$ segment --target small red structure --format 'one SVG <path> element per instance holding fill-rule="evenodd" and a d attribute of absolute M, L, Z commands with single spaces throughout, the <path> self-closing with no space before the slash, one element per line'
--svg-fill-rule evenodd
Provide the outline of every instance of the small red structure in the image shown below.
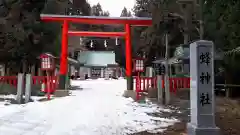
<path fill-rule="evenodd" d="M 134 61 L 134 71 L 138 73 L 138 76 L 136 80 L 136 94 L 137 92 L 136 96 L 136 100 L 139 100 L 141 95 L 139 94 L 144 91 L 141 90 L 142 81 L 140 77 L 140 73 L 143 72 L 144 72 L 144 59 L 142 58 L 135 58 Z"/>
<path fill-rule="evenodd" d="M 134 61 L 134 67 L 133 71 L 138 72 L 144 72 L 144 59 L 142 58 L 135 58 Z"/>
<path fill-rule="evenodd" d="M 52 71 L 53 72 L 55 68 L 55 57 L 53 55 L 45 53 L 46 54 L 43 54 L 40 56 L 41 60 L 41 69 L 44 71 L 46 71 L 47 77 L 47 83 L 46 81 L 47 86 L 45 90 L 43 91 L 47 93 L 48 101 L 50 98 L 50 94 L 54 92 L 55 91 L 54 88 L 54 83 L 55 85 L 56 81 L 54 81 L 52 76 L 51 75 Z"/>
<path fill-rule="evenodd" d="M 55 59 L 53 55 L 49 54 L 43 54 L 40 56 L 41 60 L 41 70 L 52 70 L 50 71 L 54 70 L 55 66 Z"/>

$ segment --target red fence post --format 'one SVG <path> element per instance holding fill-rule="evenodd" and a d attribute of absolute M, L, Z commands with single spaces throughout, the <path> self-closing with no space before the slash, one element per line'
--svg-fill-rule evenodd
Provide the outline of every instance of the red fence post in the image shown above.
<path fill-rule="evenodd" d="M 51 76 L 47 76 L 47 99 L 50 100 L 50 96 L 51 88 Z"/>
<path fill-rule="evenodd" d="M 187 88 L 190 88 L 190 78 L 187 78 Z"/>
<path fill-rule="evenodd" d="M 143 91 L 146 87 L 146 83 L 145 85 L 146 79 L 147 78 L 142 77 L 143 85 L 142 89 Z"/>
<path fill-rule="evenodd" d="M 188 88 L 187 79 L 188 78 L 184 78 L 184 88 Z"/>
<path fill-rule="evenodd" d="M 178 78 L 173 78 L 173 89 L 175 90 L 173 90 L 175 94 L 177 94 L 178 84 Z"/>
<path fill-rule="evenodd" d="M 136 100 L 140 100 L 140 96 L 141 86 L 141 79 L 139 73 L 138 74 L 136 81 Z"/>
<path fill-rule="evenodd" d="M 145 83 L 146 83 L 144 88 L 145 92 L 149 87 L 149 78 L 147 78 L 149 77 L 145 78 Z"/>
<path fill-rule="evenodd" d="M 56 82 L 57 84 L 56 76 L 52 76 L 52 86 L 53 92 L 52 90 L 53 94 L 56 90 Z"/>
<path fill-rule="evenodd" d="M 14 81 L 14 86 L 17 87 L 17 77 Z"/>

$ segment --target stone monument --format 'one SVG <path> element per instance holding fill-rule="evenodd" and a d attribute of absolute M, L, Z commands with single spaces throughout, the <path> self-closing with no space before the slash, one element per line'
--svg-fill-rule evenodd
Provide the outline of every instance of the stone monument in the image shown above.
<path fill-rule="evenodd" d="M 191 119 L 190 123 L 187 124 L 188 135 L 218 135 L 220 134 L 220 130 L 215 124 L 215 115 L 214 82 L 214 49 L 213 42 L 210 41 L 200 40 L 190 44 L 190 72 L 191 82 L 190 86 L 191 115 Z"/>

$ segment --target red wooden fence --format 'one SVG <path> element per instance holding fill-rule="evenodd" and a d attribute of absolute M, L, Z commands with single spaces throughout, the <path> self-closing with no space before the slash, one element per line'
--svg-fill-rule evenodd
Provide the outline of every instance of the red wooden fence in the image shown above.
<path fill-rule="evenodd" d="M 57 88 L 58 84 L 58 80 L 57 76 L 50 76 L 50 87 L 51 88 L 47 87 L 47 76 L 32 76 L 32 83 L 33 85 L 37 84 L 41 84 L 39 85 L 43 84 L 45 85 L 45 89 L 41 91 L 45 92 L 49 91 L 47 90 L 49 89 L 51 93 L 55 92 L 55 91 Z M 18 79 L 17 81 L 17 76 L 0 76 L 0 83 L 5 83 L 15 86 L 13 87 L 17 87 Z"/>
<path fill-rule="evenodd" d="M 133 77 L 134 81 L 134 90 L 138 90 L 136 89 L 139 88 L 140 92 L 147 92 L 147 89 L 150 88 L 157 88 L 157 78 L 155 77 L 141 77 L 139 78 L 136 76 Z M 141 82 L 140 84 L 138 83 Z"/>
<path fill-rule="evenodd" d="M 33 84 L 43 84 L 45 85 L 45 89 L 41 91 L 48 92 L 48 88 L 50 92 L 51 93 L 55 92 L 55 91 L 57 88 L 58 84 L 58 80 L 57 76 L 50 76 L 49 80 L 50 78 L 50 88 L 46 86 L 48 86 L 47 83 L 48 79 L 47 81 L 47 76 L 33 76 L 32 78 Z"/>
<path fill-rule="evenodd" d="M 133 79 L 134 82 L 132 82 L 136 85 L 134 85 L 134 89 L 136 92 L 136 99 L 139 100 L 142 92 L 147 92 L 149 88 L 157 88 L 157 78 L 155 77 L 146 77 L 134 76 Z"/>
<path fill-rule="evenodd" d="M 169 78 L 169 88 L 170 92 L 176 93 L 178 89 L 183 88 L 190 88 L 190 78 L 183 77 L 183 78 L 176 77 L 173 77 Z M 162 79 L 162 88 L 165 88 L 165 81 L 166 80 Z"/>
<path fill-rule="evenodd" d="M 0 83 L 5 83 L 15 86 L 13 87 L 17 87 L 17 76 L 0 76 Z"/>
<path fill-rule="evenodd" d="M 134 76 L 133 79 L 134 86 L 134 90 L 135 90 L 137 95 L 136 99 L 138 100 L 139 99 L 142 92 L 147 92 L 149 88 L 157 88 L 157 78 L 155 77 L 142 77 Z M 169 89 L 171 93 L 176 93 L 178 89 L 185 88 L 190 88 L 190 78 L 182 77 L 184 78 L 176 77 L 173 77 L 169 78 Z M 165 81 L 163 77 L 161 80 L 162 88 L 165 88 Z"/>

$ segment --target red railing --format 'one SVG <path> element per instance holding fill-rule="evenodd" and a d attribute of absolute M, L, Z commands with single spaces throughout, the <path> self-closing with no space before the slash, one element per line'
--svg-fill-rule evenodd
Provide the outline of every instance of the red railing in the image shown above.
<path fill-rule="evenodd" d="M 136 89 L 139 88 L 139 92 L 148 92 L 146 91 L 150 88 L 156 88 L 157 86 L 157 81 L 156 77 L 139 77 L 135 76 L 133 77 L 134 81 L 133 79 L 134 83 L 134 90 L 138 90 Z"/>
<path fill-rule="evenodd" d="M 176 93 L 178 89 L 185 88 L 190 88 L 190 78 L 183 78 L 171 77 L 173 78 L 169 78 L 169 88 L 170 92 Z M 165 83 L 163 78 L 162 81 L 162 88 L 165 88 Z"/>
<path fill-rule="evenodd" d="M 157 88 L 157 78 L 155 77 L 141 77 L 135 76 L 133 81 L 134 85 L 134 90 L 135 90 L 137 95 L 136 99 L 138 100 L 140 98 L 141 94 L 141 92 L 148 92 L 147 90 L 150 88 Z M 185 77 L 181 78 L 177 77 L 172 77 L 170 78 L 169 79 L 169 89 L 171 93 L 175 93 L 176 94 L 178 89 L 185 88 L 190 88 L 190 78 Z M 161 80 L 162 88 L 165 88 L 165 82 L 163 77 Z"/>
<path fill-rule="evenodd" d="M 55 91 L 57 88 L 58 84 L 58 80 L 57 76 L 51 76 L 49 77 L 50 83 L 50 89 L 47 85 L 47 80 L 48 82 L 47 76 L 32 76 L 32 83 L 33 85 L 37 84 L 41 84 L 39 85 L 43 84 L 45 85 L 45 89 L 44 89 L 41 91 L 48 92 L 48 88 L 51 93 L 55 92 Z M 13 87 L 17 87 L 18 79 L 17 81 L 17 76 L 0 76 L 0 83 L 5 83 L 15 86 Z"/>
<path fill-rule="evenodd" d="M 18 83 L 17 78 L 17 76 L 0 76 L 0 83 L 5 83 L 15 86 L 13 87 L 17 87 L 17 81 Z"/>
<path fill-rule="evenodd" d="M 58 80 L 57 76 L 50 76 L 48 79 L 47 76 L 33 76 L 32 78 L 33 84 L 43 84 L 45 85 L 45 89 L 42 90 L 42 91 L 47 93 L 48 92 L 52 93 L 55 92 L 56 88 L 57 89 L 58 84 Z M 49 88 L 47 83 L 49 79 L 50 84 Z"/>
<path fill-rule="evenodd" d="M 133 81 L 135 85 L 134 84 L 134 89 L 136 92 L 136 100 L 139 100 L 141 96 L 141 93 L 144 92 L 148 92 L 148 89 L 151 88 L 157 88 L 157 78 L 155 77 L 147 77 L 135 76 L 134 78 L 133 76 Z"/>

